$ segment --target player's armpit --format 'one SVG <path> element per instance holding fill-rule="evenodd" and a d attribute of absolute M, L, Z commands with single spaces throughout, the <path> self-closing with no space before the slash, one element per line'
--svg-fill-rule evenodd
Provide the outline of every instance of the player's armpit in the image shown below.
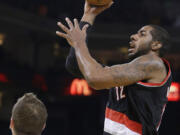
<path fill-rule="evenodd" d="M 163 64 L 160 62 L 156 60 L 150 59 L 146 57 L 139 57 L 131 62 L 126 64 L 117 65 L 109 67 L 104 67 L 103 69 L 96 72 L 92 75 L 91 74 L 91 79 L 88 81 L 91 87 L 95 88 L 96 89 L 102 89 L 111 88 L 117 86 L 126 86 L 135 83 L 139 81 L 146 80 L 156 80 L 156 78 L 163 68 Z"/>

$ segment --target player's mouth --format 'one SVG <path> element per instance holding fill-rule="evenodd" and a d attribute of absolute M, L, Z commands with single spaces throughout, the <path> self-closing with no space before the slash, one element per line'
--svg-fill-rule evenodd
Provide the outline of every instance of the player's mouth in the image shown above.
<path fill-rule="evenodd" d="M 133 53 L 133 52 L 135 49 L 135 43 L 132 41 L 130 41 L 129 44 L 130 46 L 128 50 L 128 53 Z"/>

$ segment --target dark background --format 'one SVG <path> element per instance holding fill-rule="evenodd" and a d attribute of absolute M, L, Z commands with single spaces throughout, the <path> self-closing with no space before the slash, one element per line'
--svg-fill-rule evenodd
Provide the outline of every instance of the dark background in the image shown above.
<path fill-rule="evenodd" d="M 49 115 L 46 128 L 43 134 L 48 135 L 101 135 L 103 130 L 104 114 L 108 91 L 107 90 L 97 91 L 92 90 L 93 95 L 89 96 L 71 96 L 69 91 L 72 80 L 76 77 L 66 71 L 65 66 L 65 60 L 69 50 L 69 46 L 66 41 L 56 36 L 54 31 L 58 30 L 57 21 L 64 21 L 65 17 L 76 18 L 80 19 L 83 13 L 84 0 L 14 0 L 0 0 L 0 96 L 0 124 L 0 135 L 10 135 L 9 124 L 12 106 L 20 96 L 27 92 L 34 92 L 47 106 Z M 180 1 L 176 0 L 115 0 L 114 5 L 109 9 L 97 17 L 94 27 L 89 40 L 89 46 L 92 56 L 100 62 L 104 64 L 109 65 L 125 62 L 127 54 L 127 49 L 130 35 L 134 33 L 145 24 L 155 24 L 160 25 L 167 29 L 172 37 L 172 47 L 165 56 L 171 63 L 173 71 L 173 81 L 180 82 L 180 37 Z M 180 135 L 180 102 L 169 102 L 165 111 L 160 129 L 160 135 Z"/>

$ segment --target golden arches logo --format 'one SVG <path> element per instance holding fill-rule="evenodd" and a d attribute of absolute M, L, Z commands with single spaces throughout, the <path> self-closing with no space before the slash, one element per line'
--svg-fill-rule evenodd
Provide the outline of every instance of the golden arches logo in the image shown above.
<path fill-rule="evenodd" d="M 93 93 L 92 92 L 89 87 L 87 82 L 85 81 L 87 80 L 81 79 L 74 79 L 71 84 L 70 90 L 70 94 L 73 95 L 80 95 L 89 96 Z"/>

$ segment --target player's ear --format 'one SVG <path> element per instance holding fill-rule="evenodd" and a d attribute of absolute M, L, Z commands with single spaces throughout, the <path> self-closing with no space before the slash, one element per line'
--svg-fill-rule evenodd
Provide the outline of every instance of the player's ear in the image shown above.
<path fill-rule="evenodd" d="M 162 43 L 158 41 L 153 41 L 152 45 L 151 43 L 151 48 L 153 51 L 157 51 L 158 50 L 162 47 Z"/>

